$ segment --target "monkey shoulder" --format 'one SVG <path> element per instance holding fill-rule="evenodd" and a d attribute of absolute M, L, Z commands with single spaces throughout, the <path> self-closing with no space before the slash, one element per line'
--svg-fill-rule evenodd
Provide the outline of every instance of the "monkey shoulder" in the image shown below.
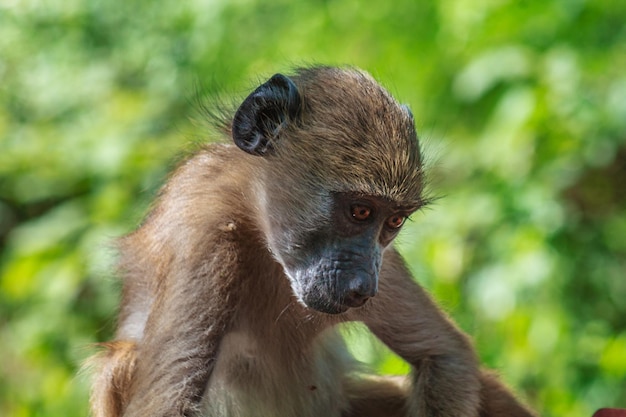
<path fill-rule="evenodd" d="M 212 229 L 217 231 L 228 232 L 236 230 L 236 226 L 245 215 L 245 208 L 247 204 L 248 186 L 241 172 L 242 164 L 240 160 L 242 152 L 238 151 L 232 145 L 214 144 L 203 148 L 184 161 L 171 175 L 166 183 L 162 188 L 156 203 L 149 217 L 158 222 L 159 218 L 167 219 L 168 223 L 177 219 L 180 225 L 200 230 Z"/>
<path fill-rule="evenodd" d="M 213 200 L 224 199 L 223 195 L 230 190 L 244 191 L 246 187 L 246 175 L 249 157 L 230 144 L 210 144 L 197 151 L 184 161 L 174 172 L 167 185 L 171 185 L 183 192 L 211 195 Z"/>
<path fill-rule="evenodd" d="M 119 246 L 123 262 L 127 258 L 134 262 L 138 259 L 148 259 L 156 257 L 161 262 L 178 257 L 186 258 L 203 253 L 212 253 L 219 257 L 220 247 L 244 240 L 241 235 L 250 229 L 246 215 L 246 185 L 239 177 L 236 169 L 232 169 L 238 158 L 232 147 L 225 145 L 212 145 L 197 152 L 178 166 L 171 174 L 165 184 L 160 190 L 148 214 L 140 226 L 133 232 L 122 239 Z"/>

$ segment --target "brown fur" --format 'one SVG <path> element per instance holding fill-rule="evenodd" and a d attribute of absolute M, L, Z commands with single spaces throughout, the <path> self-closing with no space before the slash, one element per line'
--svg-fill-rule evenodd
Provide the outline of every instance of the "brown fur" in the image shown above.
<path fill-rule="evenodd" d="M 268 246 L 278 225 L 289 232 L 292 223 L 310 229 L 325 215 L 322 192 L 330 190 L 376 196 L 393 206 L 417 208 L 424 203 L 422 163 L 410 115 L 367 75 L 355 70 L 323 68 L 302 71 L 292 78 L 303 96 L 302 118 L 285 125 L 274 139 L 276 152 L 267 158 L 249 155 L 231 145 L 209 145 L 179 167 L 162 190 L 152 212 L 140 228 L 120 241 L 120 268 L 125 280 L 116 338 L 95 361 L 100 365 L 91 396 L 92 414 L 97 417 L 138 416 L 325 416 L 421 416 L 425 417 L 532 416 L 495 379 L 479 371 L 476 356 L 467 338 L 449 321 L 411 277 L 394 248 L 385 250 L 377 294 L 363 306 L 335 316 L 318 312 L 298 302 L 285 272 Z M 366 376 L 348 353 L 334 326 L 342 321 L 363 321 L 375 335 L 413 366 L 413 376 L 407 379 Z"/>

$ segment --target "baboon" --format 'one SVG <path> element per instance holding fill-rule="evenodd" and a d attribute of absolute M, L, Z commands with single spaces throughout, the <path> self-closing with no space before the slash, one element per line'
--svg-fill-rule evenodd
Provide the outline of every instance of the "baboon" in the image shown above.
<path fill-rule="evenodd" d="M 116 336 L 94 360 L 98 368 L 90 403 L 95 417 L 134 416 L 341 417 L 356 416 L 483 417 L 533 415 L 494 377 L 481 369 L 469 340 L 436 306 L 414 280 L 391 243 L 408 216 L 425 205 L 423 162 L 411 112 L 364 72 L 350 68 L 315 67 L 298 70 L 292 77 L 276 74 L 252 92 L 222 127 L 235 144 L 211 144 L 198 151 L 171 175 L 141 227 L 119 241 L 119 269 L 124 281 Z M 409 378 L 369 376 L 348 352 L 335 325 L 352 321 L 362 321 L 375 336 L 412 366 Z"/>

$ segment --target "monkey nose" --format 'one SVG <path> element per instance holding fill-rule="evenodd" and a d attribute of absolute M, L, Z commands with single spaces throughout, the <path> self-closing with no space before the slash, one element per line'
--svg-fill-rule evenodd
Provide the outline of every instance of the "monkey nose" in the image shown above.
<path fill-rule="evenodd" d="M 343 304 L 349 307 L 359 307 L 365 304 L 370 297 L 370 296 L 365 295 L 354 291 L 350 291 L 347 295 L 344 300 Z"/>
<path fill-rule="evenodd" d="M 377 291 L 377 284 L 376 280 L 358 278 L 351 281 L 345 296 L 343 304 L 349 307 L 359 307 L 365 304 L 368 299 L 376 295 Z"/>

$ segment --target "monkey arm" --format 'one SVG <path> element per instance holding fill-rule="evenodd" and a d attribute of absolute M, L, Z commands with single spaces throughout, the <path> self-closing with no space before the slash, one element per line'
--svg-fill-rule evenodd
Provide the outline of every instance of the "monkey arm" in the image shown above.
<path fill-rule="evenodd" d="M 423 290 L 412 279 L 402 259 L 393 248 L 389 248 L 385 253 L 380 276 L 378 295 L 371 299 L 363 320 L 373 333 L 396 353 L 412 365 L 414 374 L 413 379 L 412 397 L 409 401 L 412 416 L 445 417 L 477 417 L 480 398 L 480 391 L 478 361 L 468 340 L 445 316 Z"/>
<path fill-rule="evenodd" d="M 230 324 L 239 299 L 235 278 L 239 276 L 236 242 L 232 231 L 218 230 L 209 233 L 204 229 L 195 228 L 195 230 L 204 230 L 204 240 L 196 236 L 170 250 L 174 253 L 165 273 L 162 273 L 154 290 L 154 297 L 142 337 L 137 343 L 136 365 L 130 388 L 130 394 L 124 416 L 185 416 L 194 414 L 211 375 L 218 353 L 219 345 Z"/>
<path fill-rule="evenodd" d="M 480 372 L 477 357 L 468 339 L 436 306 L 423 289 L 414 282 L 402 259 L 394 249 L 390 248 L 385 254 L 379 282 L 379 294 L 373 298 L 364 314 L 363 320 L 373 333 L 413 367 L 412 393 L 408 401 L 411 416 L 446 417 L 511 416 L 531 416 L 496 379 Z"/>

